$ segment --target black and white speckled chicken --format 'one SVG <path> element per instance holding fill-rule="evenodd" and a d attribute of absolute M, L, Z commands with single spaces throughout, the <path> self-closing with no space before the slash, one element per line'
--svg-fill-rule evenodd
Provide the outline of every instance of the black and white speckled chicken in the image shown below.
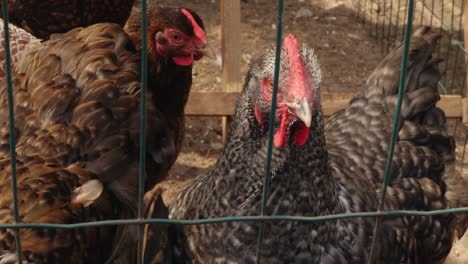
<path fill-rule="evenodd" d="M 320 74 L 318 62 L 313 50 L 304 46 L 301 50 L 294 37 L 290 34 L 283 43 L 274 139 L 271 186 L 265 212 L 270 215 L 316 216 L 377 210 L 395 108 L 402 51 L 402 47 L 397 48 L 385 57 L 368 79 L 363 90 L 354 96 L 346 109 L 333 115 L 325 127 L 320 102 Z M 438 62 L 431 55 L 439 36 L 424 27 L 413 34 L 398 139 L 393 160 L 390 183 L 385 204 L 385 210 L 424 210 L 443 209 L 460 202 L 464 193 L 453 193 L 451 202 L 446 198 L 454 186 L 446 186 L 444 167 L 454 161 L 454 141 L 447 133 L 444 114 L 435 104 L 440 99 L 436 86 L 440 75 L 437 69 Z M 274 51 L 270 50 L 253 63 L 248 74 L 225 149 L 213 168 L 197 178 L 183 190 L 170 206 L 169 218 L 177 219 L 200 219 L 216 217 L 259 215 L 267 144 L 268 119 L 271 104 L 274 63 Z M 371 218 L 354 218 L 311 223 L 282 221 L 266 223 L 261 254 L 262 263 L 367 263 L 375 219 Z M 456 220 L 454 214 L 428 217 L 415 217 L 411 216 L 386 218 L 382 224 L 377 242 L 375 263 L 441 263 L 448 254 L 455 236 Z M 250 222 L 228 222 L 205 225 L 176 226 L 174 230 L 175 235 L 174 258 L 181 263 L 255 263 L 259 224 Z"/>

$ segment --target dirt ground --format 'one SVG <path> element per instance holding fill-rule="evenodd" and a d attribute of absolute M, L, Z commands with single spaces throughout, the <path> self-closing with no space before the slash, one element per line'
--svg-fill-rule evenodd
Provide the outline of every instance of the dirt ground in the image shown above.
<path fill-rule="evenodd" d="M 369 34 L 368 28 L 360 22 L 364 19 L 351 9 L 350 1 L 333 1 L 289 0 L 284 2 L 283 35 L 293 33 L 299 41 L 312 47 L 317 51 L 322 70 L 324 91 L 357 91 L 369 73 L 377 64 L 382 57 L 380 47 Z M 223 147 L 221 135 L 221 119 L 210 117 L 188 117 L 186 136 L 183 148 L 176 165 L 172 170 L 169 184 L 173 186 L 175 191 L 180 186 L 179 182 L 193 177 L 210 167 L 215 162 Z M 270 0 L 241 0 L 241 38 L 242 48 L 241 65 L 242 81 L 251 61 L 266 48 L 274 47 L 276 32 L 276 1 Z M 195 65 L 194 72 L 194 81 L 192 90 L 201 91 L 219 91 L 221 87 L 221 64 L 220 49 L 221 21 L 219 15 L 219 0 L 157 0 L 158 3 L 174 6 L 182 6 L 193 9 L 203 18 L 210 43 L 218 52 L 218 60 L 203 60 Z M 468 236 L 462 242 L 458 242 L 452 251 L 448 264 L 457 264 L 468 263 Z M 457 153 L 459 160 L 462 154 L 464 134 L 467 132 L 458 125 L 457 134 Z"/>

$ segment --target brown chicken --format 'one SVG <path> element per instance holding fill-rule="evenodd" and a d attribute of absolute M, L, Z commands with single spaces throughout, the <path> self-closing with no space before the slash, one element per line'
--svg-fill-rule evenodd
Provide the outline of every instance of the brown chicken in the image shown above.
<path fill-rule="evenodd" d="M 88 26 L 93 24 L 105 22 L 116 23 L 123 26 L 127 20 L 131 12 L 134 0 L 39 0 L 8 0 L 8 11 L 10 21 L 26 30 L 35 36 L 42 39 L 48 39 L 52 33 L 63 33 L 74 28 Z"/>
<path fill-rule="evenodd" d="M 23 29 L 16 26 L 10 23 L 9 26 L 9 36 L 10 42 L 11 62 L 13 66 L 18 59 L 20 52 L 25 48 L 28 43 L 38 42 L 39 40 Z M 5 33 L 2 29 L 0 32 L 0 39 L 2 40 L 0 43 L 0 80 L 6 76 L 6 68 L 5 59 L 6 55 L 5 50 Z M 3 23 L 4 23 L 2 19 L 0 19 L 0 25 L 3 30 Z"/>
<path fill-rule="evenodd" d="M 44 158 L 38 156 L 32 157 L 17 156 L 17 162 L 19 213 L 21 222 L 46 223 L 70 223 L 103 220 L 108 219 L 118 207 L 113 205 L 109 195 L 103 193 L 103 187 L 93 174 L 74 165 L 62 169 L 52 159 Z M 23 254 L 23 263 L 69 263 L 73 264 L 86 263 L 103 263 L 108 257 L 112 249 L 112 243 L 102 243 L 102 241 L 112 241 L 114 227 L 90 227 L 81 229 L 66 230 L 62 229 L 34 229 L 28 228 L 20 230 Z M 9 157 L 1 157 L 0 162 L 0 193 L 0 215 L 1 223 L 13 223 L 11 184 L 11 169 Z M 16 254 L 15 231 L 2 229 L 0 233 L 0 264 L 18 263 Z"/>
<path fill-rule="evenodd" d="M 53 34 L 50 40 L 27 45 L 15 64 L 13 75 L 16 140 L 19 163 L 26 164 L 30 158 L 40 157 L 48 161 L 38 165 L 46 166 L 50 163 L 58 171 L 54 174 L 66 173 L 70 165 L 78 170 L 73 176 L 94 175 L 103 185 L 103 189 L 109 191 L 118 218 L 135 217 L 139 166 L 140 77 L 141 33 L 139 24 L 140 14 L 135 13 L 128 24 L 127 33 L 117 24 L 103 23 L 84 28 L 77 28 L 64 34 Z M 195 12 L 185 9 L 152 6 L 148 11 L 148 35 L 149 81 L 147 97 L 147 148 L 146 189 L 165 176 L 178 155 L 183 135 L 184 119 L 184 108 L 192 82 L 192 62 L 213 54 L 208 44 L 202 21 Z M 8 159 L 8 118 L 6 88 L 4 84 L 0 91 L 0 156 Z M 43 251 L 36 252 L 34 247 L 24 252 L 28 256 L 35 256 L 35 263 L 51 263 L 39 261 L 56 255 L 58 250 L 51 241 Z M 67 186 L 68 194 L 86 181 L 73 184 L 66 179 L 48 182 L 51 187 L 60 190 Z M 134 234 L 130 227 L 117 228 L 115 249 L 121 247 L 127 234 Z M 33 180 L 46 178 L 48 174 L 38 172 L 34 174 L 25 172 L 24 177 Z M 74 252 L 79 241 L 71 240 L 70 244 L 64 244 L 63 252 Z M 66 222 L 78 222 L 91 219 L 78 213 Z M 0 186 L 8 187 L 10 183 L 7 172 L 0 179 Z M 0 209 L 11 211 L 11 202 L 0 203 Z M 1 250 L 12 253 L 12 244 L 4 244 Z M 67 203 L 59 208 L 66 208 L 74 198 L 65 193 Z M 34 233 L 54 241 L 52 234 Z M 27 221 L 43 221 L 30 216 Z M 23 237 L 24 244 L 34 238 Z M 0 218 L 0 222 L 8 222 L 10 218 Z M 106 214 L 105 218 L 114 218 L 114 214 Z M 55 202 L 56 196 L 50 195 L 49 199 Z M 111 242 L 99 240 L 105 245 Z M 85 259 L 78 263 L 88 263 Z M 25 204 L 33 202 L 26 199 Z M 93 177 L 84 177 L 89 180 Z"/>

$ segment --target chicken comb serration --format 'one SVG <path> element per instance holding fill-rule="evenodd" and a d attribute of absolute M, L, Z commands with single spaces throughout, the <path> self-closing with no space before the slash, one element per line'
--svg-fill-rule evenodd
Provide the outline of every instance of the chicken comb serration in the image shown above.
<path fill-rule="evenodd" d="M 301 99 L 309 95 L 309 91 L 306 87 L 306 80 L 303 66 L 300 52 L 298 43 L 294 35 L 290 34 L 284 39 L 283 44 L 284 47 L 287 51 L 288 59 L 291 78 L 290 84 L 291 84 L 290 90 L 290 94 L 300 99 Z"/>
<path fill-rule="evenodd" d="M 182 7 L 181 11 L 187 18 L 191 23 L 193 27 L 194 35 L 204 43 L 208 42 L 207 41 L 207 37 L 205 32 L 195 20 L 192 15 L 189 11 L 183 8 Z"/>

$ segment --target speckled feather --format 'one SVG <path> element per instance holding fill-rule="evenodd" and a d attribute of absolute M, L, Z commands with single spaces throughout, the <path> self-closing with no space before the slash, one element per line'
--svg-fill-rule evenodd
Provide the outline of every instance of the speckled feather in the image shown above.
<path fill-rule="evenodd" d="M 139 58 L 128 37 L 120 27 L 114 24 L 98 24 L 85 29 L 79 28 L 62 35 L 56 35 L 50 40 L 39 45 L 27 46 L 20 59 L 16 62 L 13 74 L 17 152 L 19 157 L 27 158 L 41 156 L 51 159 L 55 166 L 63 168 L 73 164 L 89 174 L 97 176 L 122 203 L 131 208 L 135 207 L 138 158 L 135 158 L 138 149 L 139 121 Z M 79 248 L 77 240 L 71 240 L 62 251 L 53 247 L 59 237 L 39 234 L 52 242 L 34 257 L 48 263 L 49 256 L 56 256 L 57 261 L 65 261 L 73 251 Z M 2 124 L 0 146 L 1 157 L 7 157 L 9 148 L 8 135 L 8 119 L 6 87 L 3 83 L 0 92 L 0 120 Z M 149 102 L 149 120 L 148 131 L 158 135 L 158 114 Z M 75 216 L 64 219 L 51 215 L 49 221 L 58 223 L 79 222 L 92 219 L 85 215 Z M 72 179 L 64 178 L 60 181 L 50 182 L 51 187 L 61 191 L 65 183 L 73 187 Z M 82 250 L 83 258 L 75 257 L 74 263 L 87 263 L 85 244 Z M 47 174 L 24 175 L 38 181 L 47 179 Z M 31 247 L 38 246 L 33 237 L 23 236 L 23 243 L 32 243 Z M 101 212 L 107 219 L 114 218 L 117 211 Z M 94 239 L 98 245 L 104 241 L 109 245 L 113 235 L 103 240 Z M 10 243 L 3 245 L 3 250 L 15 252 Z M 61 198 L 51 194 L 49 199 L 57 203 Z M 102 263 L 110 253 L 103 251 L 104 256 L 97 263 Z M 25 199 L 23 208 L 35 200 Z M 50 204 L 51 210 L 60 208 L 58 204 Z M 42 220 L 31 217 L 29 221 L 36 222 Z M 10 186 L 9 180 L 5 179 L 2 184 Z M 68 206 L 64 200 L 61 207 Z M 1 222 L 8 221 L 2 217 Z M 25 192 L 20 188 L 20 194 Z M 31 168 L 26 164 L 26 169 Z"/>
<path fill-rule="evenodd" d="M 108 194 L 101 194 L 97 201 L 87 207 L 73 202 L 75 190 L 89 180 L 96 179 L 94 175 L 74 165 L 62 169 L 53 159 L 38 156 L 30 157 L 17 155 L 17 176 L 19 215 L 21 222 L 38 223 L 75 223 L 87 221 L 95 221 L 109 219 L 115 209 Z M 43 228 L 35 229 L 28 228 L 20 230 L 20 236 L 22 241 L 23 263 L 43 264 L 47 263 L 70 263 L 74 264 L 85 263 L 104 263 L 111 249 L 111 244 L 100 244 L 112 239 L 113 227 L 92 227 L 81 229 L 68 230 L 60 229 L 56 230 Z M 13 212 L 13 204 L 11 192 L 11 169 L 9 157 L 1 157 L 0 165 L 0 218 L 2 223 L 14 223 Z M 1 229 L 0 234 L 0 263 L 5 264 L 17 263 L 15 248 L 15 232 L 10 229 Z"/>
<path fill-rule="evenodd" d="M 53 157 L 61 164 L 66 165 L 79 161 L 83 167 L 97 174 L 104 183 L 109 183 L 112 188 L 123 188 L 115 193 L 121 193 L 123 199 L 130 200 L 137 187 L 123 183 L 118 186 L 112 186 L 117 182 L 116 171 L 122 172 L 120 177 L 125 177 L 127 168 L 138 163 L 136 156 L 138 150 L 139 126 L 139 56 L 133 49 L 130 40 L 119 26 L 112 24 L 98 24 L 84 29 L 79 28 L 64 35 L 57 35 L 49 41 L 26 50 L 23 58 L 15 64 L 15 126 L 17 130 L 17 150 L 19 154 L 29 156 L 39 154 Z M 7 139 L 8 131 L 8 118 L 6 89 L 2 89 L 0 99 L 0 118 L 3 122 L 1 152 L 6 153 L 9 147 Z M 159 117 L 151 101 L 151 93 L 149 93 L 148 134 L 157 135 L 161 129 Z M 123 181 L 136 181 L 131 178 Z M 154 147 L 150 144 L 149 151 Z"/>
<path fill-rule="evenodd" d="M 83 27 L 103 22 L 116 23 L 123 26 L 127 20 L 131 12 L 134 0 L 43 0 L 39 1 L 33 0 L 8 0 L 8 10 L 10 21 L 18 26 L 23 28 L 36 37 L 43 39 L 48 39 L 52 33 L 63 33 L 77 27 Z"/>
<path fill-rule="evenodd" d="M 334 114 L 324 128 L 320 102 L 320 85 L 318 65 L 311 49 L 302 48 L 302 58 L 309 77 L 313 79 L 313 118 L 308 141 L 304 146 L 297 146 L 291 142 L 281 149 L 273 148 L 271 189 L 267 203 L 267 213 L 273 215 L 315 216 L 349 212 L 376 211 L 388 148 L 396 99 L 402 47 L 398 47 L 383 59 L 369 78 L 362 91 L 354 96 L 346 110 Z M 385 209 L 404 209 L 427 210 L 448 208 L 452 201 L 447 201 L 447 186 L 443 179 L 445 165 L 453 162 L 454 144 L 445 127 L 445 114 L 434 105 L 439 98 L 436 84 L 440 77 L 436 61 L 430 56 L 439 36 L 425 28 L 414 33 L 407 77 L 408 88 L 405 94 L 398 139 L 391 174 L 392 179 L 388 190 Z M 198 219 L 227 216 L 258 215 L 260 211 L 267 138 L 267 129 L 259 126 L 255 119 L 253 108 L 258 92 L 259 79 L 273 75 L 274 52 L 270 51 L 253 63 L 249 72 L 225 149 L 214 167 L 196 179 L 180 193 L 175 202 L 171 204 L 169 217 L 177 219 Z M 366 263 L 372 236 L 374 220 L 367 217 L 314 223 L 276 222 L 266 224 L 261 256 L 264 263 Z M 377 245 L 375 263 L 441 263 L 449 252 L 454 238 L 455 221 L 453 214 L 430 217 L 392 217 L 384 220 Z M 258 223 L 228 223 L 170 227 L 175 243 L 172 254 L 180 263 L 255 263 Z M 283 58 L 279 90 L 289 70 Z M 452 193 L 455 200 L 464 194 Z M 281 58 L 287 57 L 284 50 Z"/>

